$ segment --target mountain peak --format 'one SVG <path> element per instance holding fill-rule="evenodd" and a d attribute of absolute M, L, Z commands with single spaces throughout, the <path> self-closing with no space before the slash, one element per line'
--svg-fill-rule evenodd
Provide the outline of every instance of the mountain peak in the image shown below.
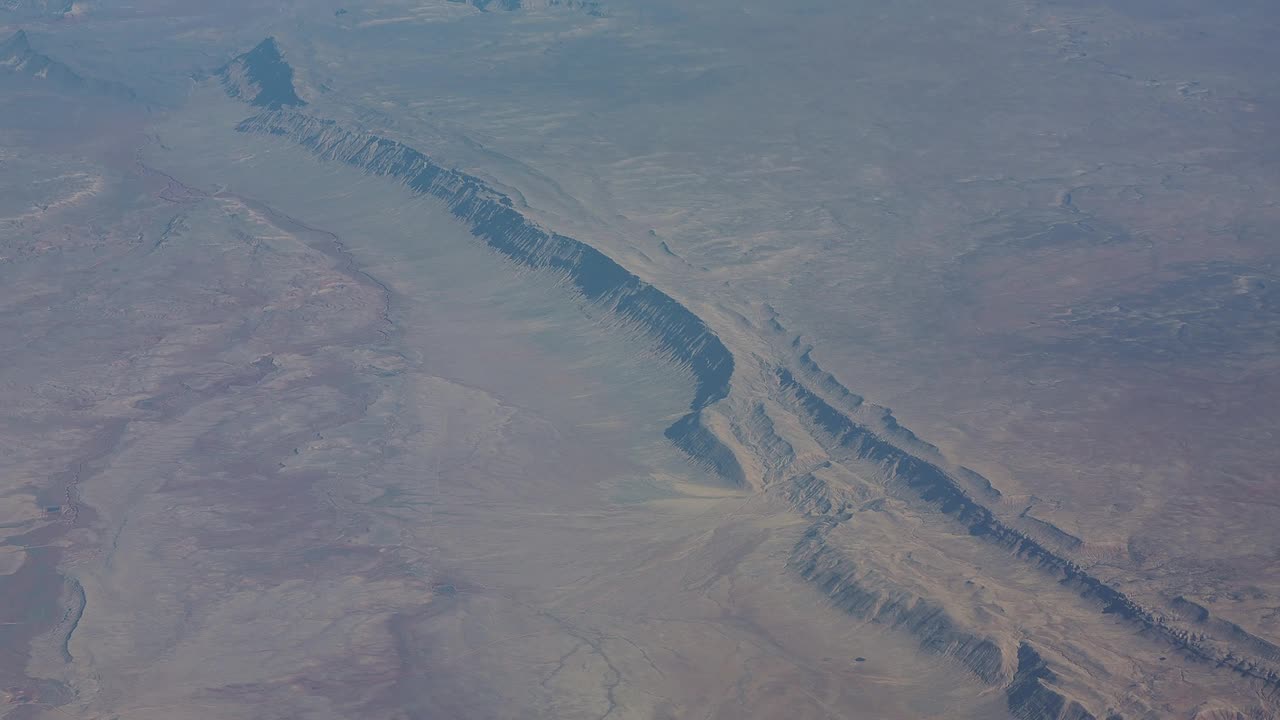
<path fill-rule="evenodd" d="M 0 45 L 0 55 L 11 57 L 16 54 L 29 52 L 31 48 L 28 37 L 24 29 L 19 29 Z"/>
<path fill-rule="evenodd" d="M 283 107 L 297 107 L 307 104 L 297 95 L 293 80 L 294 75 L 292 67 L 286 62 L 274 36 L 268 36 L 252 49 L 236 57 L 216 72 L 229 96 L 242 99 L 254 105 L 271 109 L 279 109 Z"/>
<path fill-rule="evenodd" d="M 276 39 L 274 36 L 268 36 L 245 55 L 250 57 L 255 55 L 265 58 L 269 58 L 277 62 L 283 62 L 283 57 Z"/>

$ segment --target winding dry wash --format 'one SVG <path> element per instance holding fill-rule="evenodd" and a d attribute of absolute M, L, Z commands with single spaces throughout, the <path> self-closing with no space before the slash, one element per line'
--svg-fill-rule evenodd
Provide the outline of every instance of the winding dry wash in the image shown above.
<path fill-rule="evenodd" d="M 400 0 L 229 4 L 12 1 L 0 7 L 0 349 L 0 685 L 2 718 L 943 718 L 1251 720 L 1280 717 L 1280 448 L 1279 158 L 1274 151 L 1278 12 L 1266 3 L 1037 0 L 950 5 L 925 2 Z"/>

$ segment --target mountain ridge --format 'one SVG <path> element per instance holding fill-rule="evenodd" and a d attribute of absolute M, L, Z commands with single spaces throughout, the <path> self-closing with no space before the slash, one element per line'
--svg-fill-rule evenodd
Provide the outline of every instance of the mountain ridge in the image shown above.
<path fill-rule="evenodd" d="M 1097 575 L 1058 548 L 1082 542 L 1047 524 L 1029 529 L 997 512 L 1002 493 L 974 470 L 948 468 L 940 451 L 898 423 L 889 409 L 869 404 L 823 369 L 797 338 L 789 351 L 795 357 L 769 369 L 769 400 L 794 416 L 827 456 L 826 466 L 848 464 L 870 469 L 888 494 L 908 502 L 913 509 L 958 523 L 968 541 L 1006 551 L 1010 564 L 1034 568 L 1044 587 L 1067 588 L 1095 622 L 1124 621 L 1131 630 L 1192 660 L 1226 670 L 1270 693 L 1280 686 L 1272 644 L 1228 623 L 1211 621 L 1206 610 L 1195 628 Z M 667 358 L 691 371 L 697 384 L 689 412 L 667 428 L 666 436 L 693 459 L 739 485 L 750 485 L 739 457 L 704 422 L 703 411 L 729 396 L 735 357 L 698 315 L 591 246 L 538 226 L 516 207 L 511 198 L 472 175 L 438 166 L 430 157 L 403 143 L 290 109 L 275 108 L 241 121 L 236 131 L 283 137 L 326 161 L 335 161 L 394 181 L 439 200 L 489 248 L 520 265 L 562 273 L 584 301 L 601 306 L 654 337 Z M 1117 719 L 1120 699 L 1129 717 L 1152 717 L 1151 711 L 1101 682 L 1093 694 L 1094 681 L 1052 643 L 988 632 L 931 595 L 900 586 L 827 537 L 850 519 L 854 493 L 806 472 L 788 476 L 798 466 L 795 452 L 774 430 L 770 415 L 759 404 L 753 416 L 732 418 L 731 426 L 748 459 L 763 461 L 763 487 L 777 481 L 796 511 L 815 520 L 786 564 L 850 615 L 915 634 L 925 649 L 954 659 L 988 684 L 1003 688 L 1010 713 L 1025 720 Z"/>
<path fill-rule="evenodd" d="M 70 92 L 86 92 L 119 100 L 133 101 L 137 99 L 136 93 L 122 83 L 83 76 L 64 63 L 35 49 L 25 29 L 18 29 L 0 45 L 0 67 L 12 75 L 47 84 L 58 90 Z"/>

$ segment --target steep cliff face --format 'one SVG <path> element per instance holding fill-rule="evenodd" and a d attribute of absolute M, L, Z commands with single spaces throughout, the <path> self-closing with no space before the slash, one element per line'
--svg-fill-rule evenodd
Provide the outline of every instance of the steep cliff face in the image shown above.
<path fill-rule="evenodd" d="M 216 74 L 229 96 L 242 99 L 256 106 L 272 109 L 287 107 L 300 107 L 306 104 L 297 94 L 294 83 L 294 70 L 285 60 L 274 37 L 268 37 L 249 51 L 238 56 L 217 70 Z"/>
<path fill-rule="evenodd" d="M 0 45 L 0 71 L 44 85 L 53 90 L 77 93 L 85 93 L 104 98 L 129 101 L 136 99 L 135 93 L 129 88 L 119 83 L 86 77 L 81 75 L 62 62 L 38 51 L 32 45 L 25 31 L 18 30 Z"/>
<path fill-rule="evenodd" d="M 1235 623 L 1212 615 L 1207 608 L 1182 596 L 1172 599 L 1171 605 L 1183 618 L 1217 636 L 1230 640 L 1233 645 L 1268 662 L 1280 663 L 1280 646 L 1247 631 Z"/>
<path fill-rule="evenodd" d="M 493 251 L 522 266 L 560 274 L 584 301 L 603 308 L 653 338 L 664 357 L 692 373 L 696 388 L 689 413 L 666 430 L 668 439 L 733 483 L 745 481 L 741 465 L 730 449 L 703 425 L 701 415 L 707 406 L 727 396 L 735 362 L 730 352 L 699 317 L 668 295 L 645 282 L 596 249 L 577 240 L 541 228 L 516 209 L 511 199 L 473 176 L 440 166 L 424 154 L 399 142 L 343 128 L 332 121 L 319 119 L 295 111 L 274 110 L 249 118 L 236 127 L 241 132 L 267 134 L 286 138 L 325 160 L 344 163 L 370 174 L 394 179 L 418 193 L 444 202 L 452 214 Z"/>
<path fill-rule="evenodd" d="M 862 571 L 851 557 L 827 544 L 824 534 L 837 520 L 827 519 L 818 522 L 808 530 L 793 550 L 789 563 L 802 577 L 812 582 L 840 608 L 855 617 L 911 632 L 926 650 L 954 658 L 984 681 L 993 684 L 1001 682 L 1006 675 L 1004 654 L 993 640 L 965 631 L 939 606 L 879 581 L 875 573 Z"/>
<path fill-rule="evenodd" d="M 735 414 L 733 421 L 733 429 L 734 435 L 742 446 L 750 448 L 761 470 L 760 483 L 767 487 L 784 476 L 796 459 L 794 448 L 783 438 L 779 435 L 773 421 L 762 403 L 755 403 L 749 411 Z"/>
<path fill-rule="evenodd" d="M 964 524 L 971 535 L 982 537 L 1009 549 L 1048 570 L 1060 573 L 1065 583 L 1076 585 L 1082 594 L 1101 600 L 1104 610 L 1147 625 L 1155 620 L 1153 615 L 1122 594 L 1108 587 L 1073 563 L 1055 554 L 1035 540 L 1001 522 L 991 510 L 972 498 L 957 481 L 936 465 L 912 455 L 880 437 L 865 425 L 855 422 L 804 386 L 789 371 L 782 369 L 777 372 L 781 389 L 793 398 L 830 445 L 846 453 L 849 458 L 878 465 L 888 484 L 907 488 L 920 499 Z"/>
<path fill-rule="evenodd" d="M 989 685 L 1003 686 L 1010 714 L 1023 720 L 1095 720 L 1095 715 L 1056 684 L 1058 678 L 1042 657 L 1025 642 L 1020 643 L 1015 656 L 1006 640 L 970 628 L 947 612 L 943 605 L 913 593 L 891 577 L 859 562 L 857 557 L 830 539 L 836 529 L 857 521 L 853 494 L 809 472 L 789 480 L 782 493 L 796 508 L 817 519 L 794 546 L 788 565 L 827 596 L 836 606 L 860 620 L 875 622 L 910 633 L 919 640 L 922 649 L 953 658 Z"/>
<path fill-rule="evenodd" d="M 906 451 L 856 421 L 804 385 L 789 370 L 776 370 L 780 392 L 794 404 L 835 460 L 869 463 L 877 468 L 887 487 L 905 490 L 924 505 L 961 523 L 972 536 L 994 543 L 1044 571 L 1049 579 L 1075 590 L 1082 598 L 1094 602 L 1103 614 L 1119 616 L 1148 635 L 1163 640 L 1193 658 L 1203 660 L 1263 683 L 1273 690 L 1280 689 L 1280 674 L 1268 662 L 1275 657 L 1275 646 L 1245 632 L 1236 625 L 1212 619 L 1206 610 L 1185 600 L 1175 605 L 1205 632 L 1194 632 L 1178 625 L 1177 620 L 1151 610 L 1037 540 L 1003 522 L 993 511 L 970 495 L 958 481 L 941 468 Z M 1092 718 L 1087 710 L 1043 681 L 1010 684 L 1010 706 L 1020 718 Z M 816 502 L 811 493 L 799 493 L 793 500 L 797 507 L 809 512 L 825 510 L 827 503 Z M 848 566 L 834 565 L 819 576 L 805 564 L 801 573 L 813 580 L 817 576 L 829 587 L 837 570 L 848 570 Z M 1022 677 L 1048 678 L 1042 672 L 1029 670 Z M 819 535 L 807 541 L 816 544 Z M 810 550 L 807 556 L 822 552 Z"/>
<path fill-rule="evenodd" d="M 851 517 L 850 510 L 860 500 L 853 493 L 837 487 L 810 472 L 792 478 L 783 491 L 784 496 L 793 507 L 809 516 L 827 516 L 838 521 L 844 521 Z"/>
<path fill-rule="evenodd" d="M 664 433 L 664 436 L 696 462 L 736 485 L 742 486 L 746 481 L 745 474 L 737 458 L 730 448 L 721 441 L 703 424 L 700 410 L 694 410 L 671 425 Z"/>
<path fill-rule="evenodd" d="M 1080 704 L 1051 686 L 1056 676 L 1032 646 L 1025 642 L 1020 644 L 1017 653 L 1017 669 L 1007 689 L 1008 706 L 1014 716 L 1023 720 L 1095 720 L 1095 716 Z M 1112 716 L 1107 720 L 1113 720 L 1118 716 Z"/>

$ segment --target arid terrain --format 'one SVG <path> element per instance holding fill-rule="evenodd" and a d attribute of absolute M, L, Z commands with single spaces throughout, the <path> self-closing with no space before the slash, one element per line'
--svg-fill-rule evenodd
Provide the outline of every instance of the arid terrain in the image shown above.
<path fill-rule="evenodd" d="M 1261 0 L 980 0 L 965 4 L 875 0 L 422 0 L 242 2 L 0 0 L 0 717 L 17 720 L 366 719 L 970 718 L 1263 720 L 1280 716 L 1280 49 L 1280 10 Z"/>

